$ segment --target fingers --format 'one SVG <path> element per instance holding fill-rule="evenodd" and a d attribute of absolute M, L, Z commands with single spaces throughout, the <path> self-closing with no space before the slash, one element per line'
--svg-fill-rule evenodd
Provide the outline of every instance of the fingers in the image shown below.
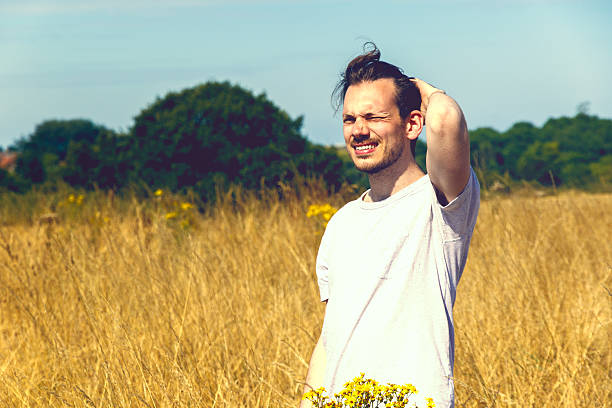
<path fill-rule="evenodd" d="M 418 78 L 414 77 L 413 78 L 409 78 L 409 80 L 415 84 L 423 96 L 427 97 L 437 91 L 445 92 L 440 89 Z"/>
<path fill-rule="evenodd" d="M 409 80 L 415 84 L 420 93 L 421 97 L 421 103 L 420 110 L 425 117 L 428 103 L 428 96 L 430 93 L 427 88 L 431 88 L 431 86 L 424 81 L 418 78 L 414 77 L 410 77 Z"/>
<path fill-rule="evenodd" d="M 418 78 L 414 77 L 409 77 L 409 80 L 414 83 L 416 87 L 420 90 L 421 90 L 424 85 L 428 85 L 426 82 Z"/>
<path fill-rule="evenodd" d="M 421 86 L 425 86 L 426 85 L 431 86 L 426 82 L 416 77 L 409 77 L 409 80 L 414 83 L 415 83 L 416 86 L 420 88 Z"/>

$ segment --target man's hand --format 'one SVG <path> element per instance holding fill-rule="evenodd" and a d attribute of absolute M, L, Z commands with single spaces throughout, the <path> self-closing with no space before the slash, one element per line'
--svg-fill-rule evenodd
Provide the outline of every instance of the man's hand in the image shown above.
<path fill-rule="evenodd" d="M 422 102 L 421 111 L 425 118 L 427 141 L 426 167 L 431 181 L 437 191 L 439 202 L 444 205 L 456 198 L 463 190 L 468 181 L 470 173 L 470 166 L 469 139 L 466 122 L 462 110 L 453 98 L 446 95 L 444 91 L 416 78 L 410 80 L 414 82 L 421 95 Z"/>
<path fill-rule="evenodd" d="M 431 96 L 435 93 L 440 93 L 445 94 L 445 91 L 435 87 L 428 83 L 417 78 L 411 78 L 410 80 L 415 84 L 420 93 L 421 97 L 421 105 L 420 110 L 425 118 L 427 110 L 429 104 L 429 100 Z"/>

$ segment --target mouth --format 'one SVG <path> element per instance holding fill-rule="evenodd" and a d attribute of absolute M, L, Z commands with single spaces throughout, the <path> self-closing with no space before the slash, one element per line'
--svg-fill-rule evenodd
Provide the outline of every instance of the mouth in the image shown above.
<path fill-rule="evenodd" d="M 366 143 L 363 143 L 351 145 L 354 150 L 356 155 L 359 156 L 367 155 L 373 153 L 378 145 L 378 143 L 374 142 L 370 142 Z"/>

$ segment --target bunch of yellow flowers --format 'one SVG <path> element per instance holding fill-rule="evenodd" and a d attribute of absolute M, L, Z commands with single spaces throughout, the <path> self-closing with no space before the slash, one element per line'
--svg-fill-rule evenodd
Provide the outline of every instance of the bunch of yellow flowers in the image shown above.
<path fill-rule="evenodd" d="M 165 215 L 165 219 L 173 219 L 178 217 L 185 212 L 190 210 L 194 208 L 193 204 L 186 202 L 182 202 L 180 203 L 177 202 L 173 203 L 174 206 L 175 207 L 181 211 L 171 211 L 166 213 Z"/>
<path fill-rule="evenodd" d="M 365 373 L 361 374 L 345 384 L 345 388 L 331 398 L 325 395 L 325 389 L 322 387 L 318 389 L 310 391 L 304 394 L 303 399 L 309 400 L 316 408 L 380 408 L 384 407 L 389 408 L 394 408 L 417 407 L 415 403 L 410 404 L 410 397 L 418 392 L 414 386 L 410 384 L 398 385 L 394 384 L 380 385 L 376 380 L 365 378 Z M 435 405 L 432 398 L 426 398 L 427 408 L 433 408 Z"/>
<path fill-rule="evenodd" d="M 85 213 L 82 208 L 85 197 L 83 194 L 74 194 L 72 193 L 57 203 L 57 208 L 56 206 L 57 213 L 48 214 L 52 217 L 49 220 L 53 219 L 53 222 L 60 220 L 64 222 L 71 221 L 80 221 Z"/>
<path fill-rule="evenodd" d="M 188 202 L 180 202 L 174 201 L 170 204 L 173 208 L 173 209 L 165 213 L 164 218 L 170 222 L 175 223 L 182 228 L 186 229 L 193 226 L 195 219 L 195 215 L 192 210 L 196 207 L 194 205 Z"/>
<path fill-rule="evenodd" d="M 195 208 L 194 204 L 187 202 L 176 201 L 173 197 L 166 195 L 165 191 L 161 189 L 154 190 L 155 199 L 165 211 L 164 218 L 170 222 L 175 223 L 183 228 L 187 228 L 193 225 L 194 221 L 194 214 L 192 210 Z"/>
<path fill-rule="evenodd" d="M 323 226 L 326 227 L 331 217 L 339 210 L 329 204 L 321 204 L 323 205 L 315 204 L 310 205 L 306 214 L 308 218 L 320 216 L 323 222 Z"/>

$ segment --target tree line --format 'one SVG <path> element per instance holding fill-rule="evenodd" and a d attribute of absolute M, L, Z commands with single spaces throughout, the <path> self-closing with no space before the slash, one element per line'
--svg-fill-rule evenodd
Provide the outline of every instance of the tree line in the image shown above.
<path fill-rule="evenodd" d="M 303 117 L 292 118 L 263 94 L 258 95 L 228 82 L 209 82 L 158 98 L 135 117 L 133 127 L 122 134 L 86 119 L 44 121 L 37 126 L 32 134 L 16 142 L 8 151 L 16 153 L 17 161 L 13 171 L 0 167 L 0 190 L 23 192 L 37 185 L 64 182 L 78 188 L 119 190 L 127 187 L 142 186 L 149 189 L 163 188 L 175 191 L 193 190 L 207 201 L 219 189 L 236 183 L 253 190 L 264 186 L 273 188 L 281 183 L 295 183 L 317 178 L 333 190 L 346 183 L 367 187 L 367 177 L 355 170 L 343 149 L 315 144 L 307 140 L 301 132 Z M 505 132 L 499 132 L 491 128 L 480 128 L 470 131 L 472 163 L 484 187 L 507 187 L 520 179 L 544 185 L 583 187 L 603 182 L 612 183 L 612 120 L 599 118 L 582 112 L 572 118 L 566 117 L 551 119 L 540 128 L 526 122 L 518 122 Z M 420 141 L 417 147 L 417 161 L 424 169 L 426 145 Z"/>
<path fill-rule="evenodd" d="M 581 112 L 572 117 L 550 118 L 541 128 L 527 122 L 518 122 L 502 133 L 490 128 L 480 128 L 470 132 L 470 144 L 473 166 L 479 174 L 480 182 L 486 185 L 501 184 L 510 185 L 513 181 L 524 180 L 538 183 L 547 186 L 565 186 L 577 188 L 588 188 L 598 184 L 612 182 L 612 120 L 604 119 Z"/>

